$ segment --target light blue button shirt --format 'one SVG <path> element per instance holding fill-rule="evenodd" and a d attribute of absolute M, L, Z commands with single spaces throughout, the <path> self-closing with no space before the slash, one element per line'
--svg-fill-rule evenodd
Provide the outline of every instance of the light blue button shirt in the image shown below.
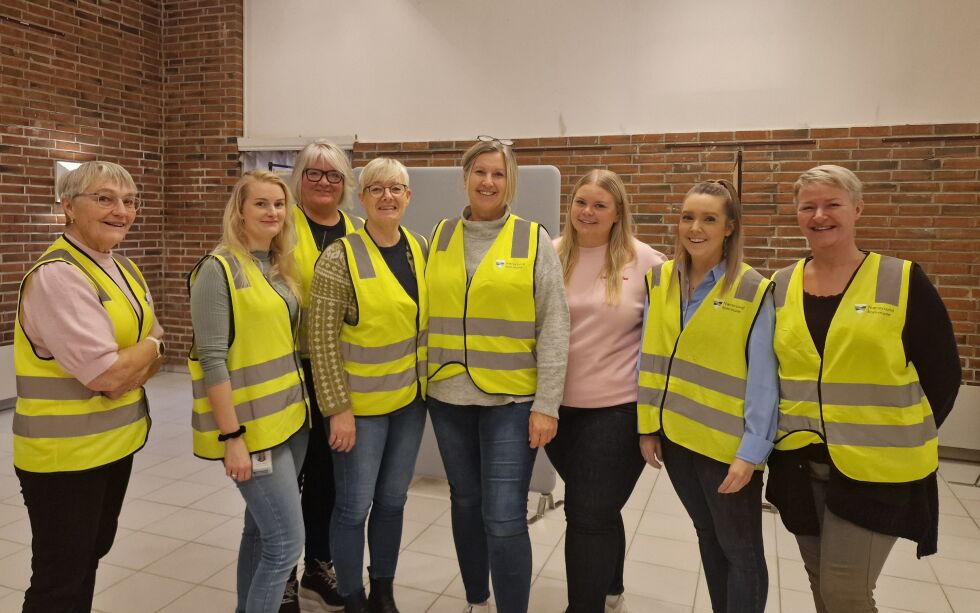
<path fill-rule="evenodd" d="M 771 451 L 777 428 L 779 392 L 778 381 L 778 364 L 773 347 L 775 312 L 771 291 L 764 299 L 750 333 L 748 344 L 748 370 L 744 412 L 745 430 L 735 457 L 754 464 L 763 464 Z M 695 289 L 690 300 L 682 303 L 682 325 L 686 326 L 701 304 L 725 273 L 726 263 L 724 259 L 712 269 Z M 647 314 L 644 313 L 644 327 Z"/>

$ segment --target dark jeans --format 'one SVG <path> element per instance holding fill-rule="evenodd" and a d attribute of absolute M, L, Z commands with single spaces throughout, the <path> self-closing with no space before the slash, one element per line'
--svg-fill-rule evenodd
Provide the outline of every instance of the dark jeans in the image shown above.
<path fill-rule="evenodd" d="M 713 611 L 717 613 L 762 613 L 765 609 L 768 587 L 768 576 L 763 546 L 761 509 L 762 491 L 762 474 L 757 470 L 750 481 L 739 492 L 732 494 L 721 494 L 716 491 L 726 477 L 729 469 L 727 465 L 673 443 L 662 436 L 664 463 L 676 492 L 693 521 L 698 537 L 701 556 Z"/>
<path fill-rule="evenodd" d="M 302 362 L 307 392 L 310 401 L 312 428 L 310 434 L 304 463 L 299 474 L 299 481 L 302 494 L 301 503 L 306 534 L 304 560 L 307 567 L 314 567 L 314 560 L 331 561 L 330 544 L 330 521 L 335 502 L 335 491 L 332 456 L 328 441 L 329 423 L 325 421 L 320 412 L 316 397 L 310 360 L 304 358 Z"/>
<path fill-rule="evenodd" d="M 606 596 L 622 594 L 626 541 L 621 511 L 632 493 L 645 464 L 639 449 L 636 402 L 608 408 L 590 409 L 561 408 L 557 436 L 545 447 L 550 460 L 565 483 L 565 512 L 567 527 L 565 542 L 565 559 L 569 606 L 567 613 L 603 613 Z"/>
<path fill-rule="evenodd" d="M 419 399 L 402 409 L 387 415 L 356 417 L 356 442 L 350 452 L 333 452 L 337 497 L 331 524 L 333 553 L 339 593 L 345 598 L 363 589 L 362 575 L 364 548 L 365 523 L 368 518 L 368 543 L 370 554 L 370 575 L 372 579 L 391 579 L 395 575 L 402 532 L 404 511 L 425 424 L 426 414 L 423 401 Z"/>
<path fill-rule="evenodd" d="M 111 549 L 117 529 L 117 522 L 131 473 L 133 455 L 112 463 L 83 472 L 34 473 L 16 469 L 30 521 L 32 534 L 32 574 L 30 586 L 26 592 L 23 612 L 28 613 L 87 613 L 91 610 L 97 569 L 100 559 Z"/>
<path fill-rule="evenodd" d="M 491 407 L 450 405 L 430 398 L 428 404 L 435 434 L 450 486 L 453 536 L 468 603 L 478 604 L 489 599 L 489 582 L 492 578 L 498 613 L 527 613 L 531 575 L 531 548 L 526 521 L 528 492 L 536 450 L 529 447 L 528 436 L 530 402 Z"/>

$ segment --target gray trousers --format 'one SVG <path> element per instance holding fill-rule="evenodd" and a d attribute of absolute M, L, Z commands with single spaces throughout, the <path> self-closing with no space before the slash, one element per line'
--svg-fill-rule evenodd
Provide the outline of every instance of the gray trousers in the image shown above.
<path fill-rule="evenodd" d="M 882 534 L 858 526 L 832 513 L 825 505 L 828 467 L 811 463 L 811 479 L 821 532 L 820 536 L 796 536 L 810 583 L 817 613 L 878 613 L 873 594 L 878 578 L 897 537 Z"/>

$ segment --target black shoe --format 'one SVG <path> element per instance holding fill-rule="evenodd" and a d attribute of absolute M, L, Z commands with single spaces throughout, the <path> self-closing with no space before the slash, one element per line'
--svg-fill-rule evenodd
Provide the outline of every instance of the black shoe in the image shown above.
<path fill-rule="evenodd" d="M 344 599 L 344 613 L 370 613 L 369 605 L 363 589 L 349 596 Z"/>
<path fill-rule="evenodd" d="M 345 601 L 337 590 L 337 582 L 332 563 L 313 559 L 310 564 L 306 566 L 300 584 L 299 593 L 302 598 L 316 603 L 328 611 L 342 611 L 345 607 Z"/>
<path fill-rule="evenodd" d="M 287 580 L 285 589 L 279 609 L 279 613 L 301 613 L 298 596 L 298 582 L 294 575 Z"/>
<path fill-rule="evenodd" d="M 378 579 L 372 578 L 370 581 L 370 594 L 368 602 L 370 613 L 399 613 L 394 600 L 393 593 L 393 578 L 388 578 Z"/>

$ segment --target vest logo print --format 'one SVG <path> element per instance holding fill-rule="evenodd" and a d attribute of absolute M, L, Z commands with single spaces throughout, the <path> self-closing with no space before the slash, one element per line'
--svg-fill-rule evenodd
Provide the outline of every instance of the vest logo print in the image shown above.
<path fill-rule="evenodd" d="M 713 299 L 712 305 L 714 309 L 720 309 L 737 314 L 743 313 L 747 307 L 747 303 L 740 301 L 734 302 L 728 301 L 722 298 Z"/>
<path fill-rule="evenodd" d="M 495 266 L 498 268 L 502 268 L 506 265 L 506 260 L 502 259 L 496 259 L 495 262 Z"/>
<path fill-rule="evenodd" d="M 866 304 L 855 304 L 854 307 L 855 311 L 859 314 L 864 314 L 867 310 L 868 305 Z"/>

